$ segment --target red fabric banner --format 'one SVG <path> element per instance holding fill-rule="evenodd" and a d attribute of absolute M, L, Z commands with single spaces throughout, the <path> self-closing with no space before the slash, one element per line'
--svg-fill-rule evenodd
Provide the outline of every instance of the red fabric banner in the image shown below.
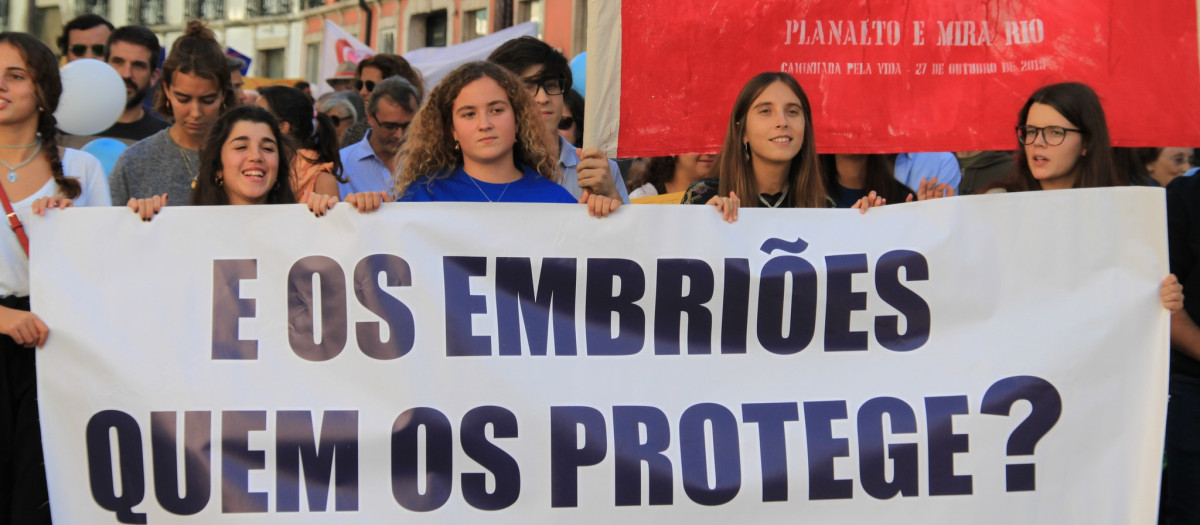
<path fill-rule="evenodd" d="M 797 77 L 813 105 L 817 147 L 822 153 L 861 153 L 1011 149 L 1017 145 L 1013 130 L 1021 105 L 1037 87 L 1066 80 L 1089 83 L 1101 97 L 1115 146 L 1200 146 L 1200 60 L 1197 56 L 1196 0 L 1064 0 L 1059 2 L 918 0 L 903 2 L 870 2 L 866 0 L 751 1 L 692 0 L 683 9 L 678 2 L 624 2 L 621 8 L 621 82 L 618 156 L 625 157 L 716 151 L 721 143 L 735 97 L 746 80 L 762 71 L 787 71 Z"/>

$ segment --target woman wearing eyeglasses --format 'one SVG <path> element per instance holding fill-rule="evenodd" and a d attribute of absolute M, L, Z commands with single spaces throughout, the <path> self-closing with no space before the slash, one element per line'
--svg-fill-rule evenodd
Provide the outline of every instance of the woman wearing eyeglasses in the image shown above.
<path fill-rule="evenodd" d="M 1081 83 L 1061 83 L 1046 86 L 1036 91 L 1026 102 L 1019 113 L 1016 133 L 1019 144 L 1015 173 L 1009 179 L 985 188 L 984 192 L 1022 191 L 1106 187 L 1118 185 L 1104 112 L 1097 96 L 1091 88 Z"/>
<path fill-rule="evenodd" d="M 345 132 L 358 120 L 359 112 L 349 98 L 357 96 L 350 92 L 346 92 L 344 97 L 335 93 L 324 96 L 317 100 L 316 107 L 318 112 L 327 116 L 333 124 L 338 145 L 344 145 Z"/>

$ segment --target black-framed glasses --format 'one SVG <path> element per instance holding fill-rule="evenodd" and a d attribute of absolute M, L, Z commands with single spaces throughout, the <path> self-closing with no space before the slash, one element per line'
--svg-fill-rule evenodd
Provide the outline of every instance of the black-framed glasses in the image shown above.
<path fill-rule="evenodd" d="M 398 123 L 394 122 L 383 122 L 379 120 L 376 114 L 372 113 L 372 115 L 376 122 L 385 130 L 393 134 L 398 131 L 406 131 L 411 122 Z"/>
<path fill-rule="evenodd" d="M 368 81 L 356 80 L 354 84 L 356 90 L 360 91 L 364 89 L 364 85 L 367 92 L 372 92 L 376 84 L 374 81 Z"/>
<path fill-rule="evenodd" d="M 566 131 L 571 129 L 575 124 L 576 120 L 572 117 L 562 117 L 558 124 L 558 129 L 562 131 Z"/>
<path fill-rule="evenodd" d="M 1068 132 L 1074 132 L 1082 134 L 1082 130 L 1057 126 L 1047 126 L 1043 127 L 1029 126 L 1016 126 L 1016 131 L 1017 137 L 1020 142 L 1026 145 L 1031 145 L 1035 143 L 1038 134 L 1040 133 L 1044 139 L 1047 145 L 1053 146 L 1062 145 Z"/>
<path fill-rule="evenodd" d="M 562 95 L 564 91 L 563 87 L 565 82 L 562 78 L 554 77 L 549 78 L 540 78 L 542 79 L 532 78 L 522 79 L 525 87 L 531 96 L 536 96 L 539 90 L 543 90 L 549 96 Z"/>
<path fill-rule="evenodd" d="M 74 56 L 83 57 L 89 48 L 92 50 L 94 56 L 104 57 L 106 48 L 105 44 L 93 44 L 89 46 L 84 44 L 72 44 L 68 49 Z"/>

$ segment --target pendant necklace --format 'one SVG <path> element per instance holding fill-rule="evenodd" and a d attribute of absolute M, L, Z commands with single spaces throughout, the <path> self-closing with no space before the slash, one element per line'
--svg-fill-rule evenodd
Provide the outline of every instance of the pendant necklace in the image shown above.
<path fill-rule="evenodd" d="M 170 131 L 168 133 L 172 140 L 175 144 L 184 163 L 187 174 L 191 180 L 190 185 L 192 189 L 196 188 L 198 176 L 198 168 L 194 173 L 189 160 L 178 140 L 171 136 Z"/>
<path fill-rule="evenodd" d="M 512 181 L 504 185 L 503 189 L 499 196 L 493 201 L 482 188 L 475 180 L 474 178 L 469 175 L 467 175 L 468 178 L 488 201 L 489 203 L 500 202 L 500 201 L 510 185 L 517 181 Z"/>
<path fill-rule="evenodd" d="M 9 164 L 0 158 L 0 164 L 8 169 L 7 180 L 11 183 L 15 183 L 18 179 L 17 170 L 27 165 L 37 158 L 39 151 L 36 148 L 32 155 L 14 166 Z M 40 133 L 33 143 L 22 146 L 0 146 L 0 148 L 11 149 L 23 149 L 38 146 L 41 142 Z"/>

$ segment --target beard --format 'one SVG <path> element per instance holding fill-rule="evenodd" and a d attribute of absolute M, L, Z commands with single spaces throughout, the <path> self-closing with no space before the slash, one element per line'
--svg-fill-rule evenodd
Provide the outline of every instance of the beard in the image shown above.
<path fill-rule="evenodd" d="M 148 94 L 150 87 L 149 83 L 144 87 L 140 88 L 131 81 L 126 81 L 125 84 L 134 91 L 129 97 L 126 104 L 125 109 L 128 110 L 136 107 L 142 103 Z"/>

